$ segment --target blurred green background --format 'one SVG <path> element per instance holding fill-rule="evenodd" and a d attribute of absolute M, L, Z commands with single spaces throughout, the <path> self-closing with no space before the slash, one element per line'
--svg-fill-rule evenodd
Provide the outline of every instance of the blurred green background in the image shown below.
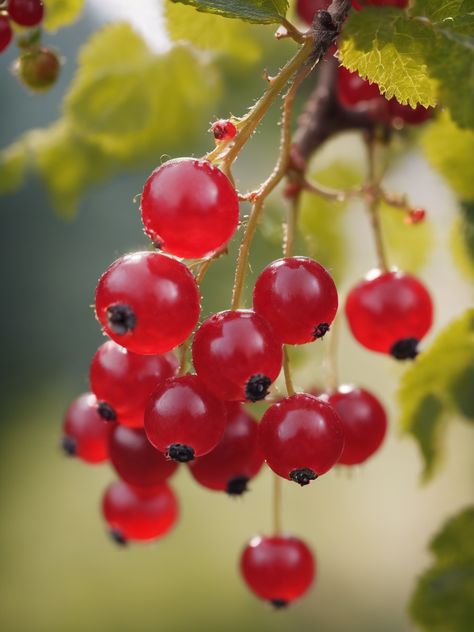
<path fill-rule="evenodd" d="M 181 500 L 181 523 L 167 538 L 156 544 L 119 549 L 107 539 L 99 510 L 101 494 L 113 475 L 107 466 L 89 467 L 64 458 L 58 448 L 62 415 L 71 398 L 87 389 L 88 362 L 102 338 L 90 306 L 98 276 L 112 260 L 126 251 L 147 247 L 134 200 L 148 174 L 168 149 L 160 147 L 154 162 L 124 173 L 84 194 L 76 219 L 64 220 L 55 215 L 41 182 L 31 179 L 19 193 L 0 198 L 2 218 L 0 257 L 2 300 L 0 327 L 2 334 L 0 451 L 2 519 L 1 523 L 0 628 L 6 632 L 147 631 L 241 631 L 400 632 L 413 629 L 404 610 L 418 574 L 430 563 L 425 544 L 445 519 L 473 499 L 472 430 L 454 423 L 447 434 L 443 469 L 429 485 L 419 486 L 421 463 L 414 443 L 399 436 L 394 392 L 404 368 L 383 357 L 365 352 L 350 338 L 342 322 L 339 355 L 342 380 L 368 387 L 383 399 L 390 412 L 391 430 L 381 452 L 356 472 L 334 471 L 306 489 L 284 485 L 284 528 L 303 537 L 314 547 L 318 562 L 318 578 L 308 597 L 285 612 L 275 612 L 252 597 L 239 578 L 237 560 L 244 544 L 253 534 L 271 529 L 271 476 L 265 471 L 253 483 L 251 493 L 236 501 L 197 487 L 183 467 L 172 480 Z M 435 333 L 473 301 L 470 288 L 454 267 L 447 246 L 457 207 L 453 196 L 413 146 L 395 161 L 386 179 L 392 189 L 408 193 L 413 204 L 427 207 L 434 232 L 434 248 L 420 275 L 433 291 L 436 304 Z M 89 3 L 79 24 L 59 32 L 53 42 L 66 59 L 60 83 L 48 94 L 31 97 L 8 72 L 15 51 L 5 54 L 0 61 L 1 148 L 31 127 L 46 125 L 57 117 L 61 97 L 73 74 L 78 47 L 105 20 L 114 18 L 112 3 Z M 252 189 L 272 169 L 277 145 L 276 113 L 272 113 L 236 168 L 242 190 Z M 364 209 L 355 203 L 343 225 L 350 240 L 350 264 L 340 294 L 373 265 L 374 253 Z M 207 119 L 243 111 L 262 90 L 259 68 L 245 71 L 234 69 L 219 109 L 210 111 Z M 204 315 L 229 305 L 235 245 L 230 256 L 213 266 L 204 284 Z M 297 386 L 304 388 L 322 382 L 321 348 L 312 347 L 295 356 Z M 339 156 L 361 162 L 360 140 L 348 135 L 327 147 L 317 161 L 321 168 Z M 268 261 L 279 256 L 278 244 L 256 239 L 249 282 Z M 204 127 L 196 138 L 173 150 L 174 155 L 202 154 L 211 143 Z M 270 73 L 280 60 L 274 56 L 268 64 Z M 117 10 L 126 11 L 126 3 L 116 2 Z M 283 44 L 282 59 L 290 50 Z"/>

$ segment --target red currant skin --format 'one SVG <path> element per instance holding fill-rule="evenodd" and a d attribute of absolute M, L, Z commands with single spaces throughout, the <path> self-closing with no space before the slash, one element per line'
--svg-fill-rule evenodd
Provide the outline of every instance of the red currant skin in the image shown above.
<path fill-rule="evenodd" d="M 226 401 L 257 401 L 265 397 L 272 382 L 278 377 L 282 363 L 282 347 L 275 337 L 268 323 L 252 310 L 228 310 L 216 314 L 207 319 L 196 332 L 192 349 L 193 361 L 196 372 L 208 389 L 218 397 Z"/>
<path fill-rule="evenodd" d="M 11 19 L 18 24 L 22 26 L 29 27 L 37 26 L 42 21 L 44 13 L 44 6 L 42 0 L 8 0 L 8 12 Z"/>
<path fill-rule="evenodd" d="M 150 488 L 158 486 L 170 477 L 177 468 L 177 464 L 168 459 L 151 445 L 144 430 L 139 428 L 129 428 L 116 424 L 109 434 L 109 441 L 108 448 L 110 460 L 119 477 L 130 485 L 141 488 Z"/>
<path fill-rule="evenodd" d="M 228 178 L 216 167 L 207 161 L 190 158 L 182 158 L 166 162 L 155 170 L 146 181 L 141 200 L 142 219 L 147 235 L 163 250 L 176 256 L 186 258 L 201 258 L 225 247 L 237 228 L 239 217 L 239 206 L 237 193 Z"/>
<path fill-rule="evenodd" d="M 166 454 L 170 459 L 180 462 L 188 462 L 213 450 L 222 438 L 227 419 L 224 403 L 212 396 L 196 375 L 187 375 L 181 377 L 171 378 L 161 385 L 153 392 L 145 412 L 145 430 L 149 440 L 155 448 Z"/>
<path fill-rule="evenodd" d="M 393 124 L 396 126 L 405 124 L 412 125 L 418 125 L 424 123 L 432 117 L 433 111 L 431 108 L 426 108 L 420 105 L 415 108 L 412 108 L 408 105 L 401 105 L 394 97 L 389 101 L 388 108 L 389 114 Z"/>
<path fill-rule="evenodd" d="M 67 410 L 64 420 L 63 429 L 62 448 L 67 455 L 77 457 L 86 462 L 93 464 L 105 461 L 108 457 L 108 437 L 111 427 L 99 415 L 97 411 L 97 400 L 93 394 L 86 393 L 74 400 Z"/>
<path fill-rule="evenodd" d="M 237 130 L 235 126 L 230 120 L 220 119 L 212 124 L 211 130 L 213 133 L 215 139 L 219 141 L 227 141 L 231 140 L 236 136 Z"/>
<path fill-rule="evenodd" d="M 153 355 L 169 351 L 183 342 L 193 330 L 198 321 L 200 309 L 200 295 L 194 277 L 185 265 L 178 261 L 159 253 L 147 252 L 140 252 L 124 256 L 114 262 L 100 278 L 96 292 L 96 314 L 107 335 L 120 345 L 135 353 Z"/>
<path fill-rule="evenodd" d="M 324 268 L 314 260 L 304 257 L 290 257 L 275 261 L 265 268 L 256 281 L 253 296 L 254 310 L 270 324 L 275 334 L 280 341 L 287 344 L 303 344 L 322 337 L 328 331 L 337 311 L 338 303 L 337 289 L 332 278 Z"/>
<path fill-rule="evenodd" d="M 106 491 L 102 503 L 102 509 L 104 517 L 109 526 L 111 537 L 119 544 L 125 544 L 129 541 L 146 541 L 155 539 L 166 534 L 176 523 L 178 516 L 178 505 L 176 497 L 172 489 L 165 483 L 159 487 L 149 490 L 137 489 L 122 481 L 117 481 L 110 485 Z"/>
<path fill-rule="evenodd" d="M 190 471 L 196 481 L 205 487 L 213 490 L 224 491 L 231 495 L 239 495 L 246 491 L 248 482 L 259 472 L 263 463 L 263 458 L 258 441 L 258 425 L 248 412 L 238 402 L 230 402 L 226 404 L 227 414 L 227 425 L 220 443 L 210 453 L 195 460 L 190 463 Z"/>
<path fill-rule="evenodd" d="M 387 100 L 381 94 L 377 84 L 371 83 L 364 79 L 356 72 L 352 72 L 340 65 L 338 72 L 338 93 L 340 101 L 348 107 L 353 107 L 365 102 L 371 102 L 376 101 L 387 105 Z"/>
<path fill-rule="evenodd" d="M 354 336 L 359 343 L 370 350 L 390 354 L 400 360 L 414 358 L 417 354 L 417 345 L 431 328 L 433 317 L 433 306 L 429 293 L 419 280 L 412 276 L 399 271 L 382 272 L 378 270 L 374 270 L 348 294 L 345 309 L 348 322 Z"/>
<path fill-rule="evenodd" d="M 344 446 L 344 436 L 342 424 L 336 411 L 327 403 L 309 394 L 300 393 L 284 399 L 273 405 L 265 412 L 259 427 L 259 440 L 265 458 L 270 468 L 283 478 L 292 480 L 303 486 L 330 470 L 339 460 Z"/>
<path fill-rule="evenodd" d="M 302 21 L 311 26 L 315 15 L 319 10 L 327 10 L 332 0 L 297 0 L 296 5 L 296 10 L 297 14 Z"/>
<path fill-rule="evenodd" d="M 9 20 L 7 16 L 0 14 L 0 53 L 7 49 L 11 41 L 13 35 Z"/>
<path fill-rule="evenodd" d="M 343 385 L 337 391 L 321 397 L 335 409 L 339 416 L 343 427 L 345 440 L 344 447 L 339 463 L 345 465 L 352 465 L 361 464 L 377 451 L 384 439 L 387 428 L 387 418 L 384 408 L 376 397 L 365 389 Z"/>
<path fill-rule="evenodd" d="M 158 385 L 176 373 L 178 363 L 175 355 L 171 352 L 161 355 L 142 355 L 131 352 L 112 341 L 108 341 L 99 348 L 93 358 L 90 369 L 90 381 L 91 389 L 99 401 L 99 413 L 104 412 L 106 419 L 113 419 L 124 425 L 132 427 L 143 427 L 145 406 L 152 392 Z"/>
<path fill-rule="evenodd" d="M 245 548 L 242 554 L 240 565 L 242 575 L 246 584 L 259 598 L 271 602 L 274 606 L 279 608 L 284 607 L 305 594 L 312 584 L 315 576 L 315 562 L 312 552 L 302 540 L 290 535 L 277 535 L 273 536 L 258 536 L 253 538 Z"/>

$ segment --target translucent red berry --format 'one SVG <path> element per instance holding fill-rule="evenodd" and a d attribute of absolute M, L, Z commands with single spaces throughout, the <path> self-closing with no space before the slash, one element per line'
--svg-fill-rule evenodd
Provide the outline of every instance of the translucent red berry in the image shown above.
<path fill-rule="evenodd" d="M 398 359 L 408 359 L 416 356 L 418 342 L 424 337 L 431 327 L 433 318 L 433 306 L 429 292 L 417 278 L 399 271 L 383 272 L 374 269 L 348 295 L 345 308 L 349 325 L 354 336 L 361 345 L 373 351 L 391 354 Z"/>
<path fill-rule="evenodd" d="M 245 582 L 252 592 L 262 599 L 271 602 L 274 606 L 279 608 L 284 607 L 305 594 L 312 585 L 315 575 L 315 561 L 312 553 L 308 546 L 300 539 L 289 535 L 277 535 L 273 536 L 258 536 L 253 538 L 245 548 L 242 554 L 240 564 L 241 572 Z"/>
<path fill-rule="evenodd" d="M 197 459 L 190 463 L 190 470 L 194 478 L 203 486 L 214 490 L 225 491 L 231 495 L 239 495 L 246 491 L 249 480 L 258 473 L 263 463 L 263 456 L 258 441 L 258 425 L 249 413 L 237 402 L 226 403 L 227 414 L 227 425 L 222 438 L 218 445 L 208 454 Z"/>
<path fill-rule="evenodd" d="M 146 181 L 141 200 L 142 221 L 149 237 L 165 251 L 179 257 L 190 258 L 201 258 L 225 247 L 237 228 L 239 216 L 239 206 L 237 193 L 228 178 L 216 167 L 207 161 L 190 158 L 182 158 L 169 161 L 157 168 Z"/>
<path fill-rule="evenodd" d="M 426 108 L 420 105 L 418 105 L 415 109 L 408 105 L 402 105 L 393 97 L 389 102 L 388 107 L 389 115 L 392 123 L 396 126 L 407 124 L 410 125 L 418 125 L 423 123 L 432 117 L 433 112 L 432 108 Z"/>
<path fill-rule="evenodd" d="M 44 13 L 44 6 L 42 0 L 8 0 L 8 12 L 11 19 L 21 26 L 30 27 L 38 25 L 42 21 Z"/>
<path fill-rule="evenodd" d="M 272 406 L 265 412 L 259 427 L 259 440 L 265 458 L 271 469 L 284 478 L 292 480 L 303 486 L 330 470 L 338 461 L 342 453 L 344 445 L 344 436 L 341 421 L 332 406 L 312 395 L 300 393 L 282 400 Z"/>
<path fill-rule="evenodd" d="M 13 34 L 8 17 L 5 15 L 0 14 L 0 53 L 7 49 L 12 39 Z"/>
<path fill-rule="evenodd" d="M 61 65 L 58 55 L 52 50 L 44 48 L 32 49 L 22 53 L 17 63 L 17 70 L 22 83 L 34 92 L 42 92 L 51 88 L 56 82 L 59 75 Z"/>
<path fill-rule="evenodd" d="M 197 323 L 200 310 L 200 295 L 194 277 L 185 265 L 178 261 L 159 253 L 147 252 L 139 252 L 124 256 L 114 262 L 100 278 L 96 292 L 96 314 L 106 334 L 122 346 L 135 353 L 148 354 L 157 354 L 169 351 L 184 341 L 192 331 Z"/>
<path fill-rule="evenodd" d="M 158 385 L 174 375 L 178 366 L 176 356 L 171 352 L 161 355 L 142 355 L 131 352 L 112 341 L 107 341 L 97 350 L 92 361 L 90 369 L 90 387 L 99 402 L 99 413 L 107 404 L 107 415 L 112 409 L 114 419 L 124 425 L 132 427 L 142 427 L 144 422 L 144 409 L 151 394 Z"/>
<path fill-rule="evenodd" d="M 365 389 L 345 385 L 338 388 L 338 390 L 328 395 L 321 396 L 335 409 L 339 416 L 343 426 L 345 442 L 343 452 L 338 462 L 344 465 L 352 465 L 359 464 L 365 461 L 378 450 L 384 439 L 387 428 L 387 418 L 383 406 L 375 396 Z"/>
<path fill-rule="evenodd" d="M 289 344 L 300 344 L 310 342 L 323 336 L 328 331 L 337 311 L 338 303 L 337 289 L 331 276 L 318 262 L 305 257 L 291 257 L 275 261 L 265 268 L 256 281 L 253 296 L 254 310 L 270 324 L 276 336 L 281 342 Z"/>
<path fill-rule="evenodd" d="M 377 101 L 383 104 L 385 109 L 388 102 L 381 94 L 377 84 L 371 83 L 364 79 L 356 72 L 352 72 L 340 65 L 338 72 L 338 93 L 340 101 L 346 106 L 351 107 L 358 105 L 365 102 Z"/>
<path fill-rule="evenodd" d="M 268 323 L 252 310 L 230 310 L 215 314 L 206 320 L 196 332 L 192 349 L 194 367 L 202 382 L 218 397 L 227 401 L 257 401 L 265 397 L 271 384 L 278 376 L 282 363 L 282 349 Z"/>
<path fill-rule="evenodd" d="M 62 444 L 63 449 L 68 455 L 77 457 L 88 463 L 99 463 L 108 459 L 108 437 L 111 427 L 99 415 L 97 411 L 97 400 L 93 394 L 87 393 L 75 399 L 69 407 L 64 418 Z"/>
<path fill-rule="evenodd" d="M 235 125 L 231 121 L 224 119 L 220 119 L 212 124 L 211 129 L 215 139 L 219 141 L 228 141 L 234 138 L 237 132 Z"/>
<path fill-rule="evenodd" d="M 421 208 L 411 208 L 408 213 L 404 220 L 406 224 L 416 224 L 420 223 L 424 221 L 426 216 L 426 211 Z"/>
<path fill-rule="evenodd" d="M 143 541 L 152 540 L 165 535 L 176 523 L 178 516 L 178 502 L 172 489 L 165 483 L 159 487 L 148 490 L 135 488 L 122 481 L 117 481 L 110 485 L 106 491 L 102 503 L 102 511 L 105 519 L 108 524 L 112 538 L 119 544 L 125 544 L 129 541 Z"/>
<path fill-rule="evenodd" d="M 152 445 L 173 460 L 181 462 L 188 462 L 213 450 L 222 438 L 226 424 L 227 416 L 224 404 L 213 396 L 195 375 L 187 375 L 181 377 L 171 378 L 157 388 L 152 395 L 145 411 L 145 430 Z"/>

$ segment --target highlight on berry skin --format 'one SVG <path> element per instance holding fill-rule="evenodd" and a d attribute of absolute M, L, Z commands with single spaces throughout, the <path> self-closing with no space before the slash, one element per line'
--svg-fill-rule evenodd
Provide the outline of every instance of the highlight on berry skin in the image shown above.
<path fill-rule="evenodd" d="M 98 403 L 96 397 L 90 393 L 85 393 L 73 401 L 66 412 L 63 423 L 63 435 L 61 441 L 62 449 L 66 455 L 77 458 L 90 464 L 102 463 L 108 459 L 108 438 L 110 430 L 109 424 L 98 414 Z"/>

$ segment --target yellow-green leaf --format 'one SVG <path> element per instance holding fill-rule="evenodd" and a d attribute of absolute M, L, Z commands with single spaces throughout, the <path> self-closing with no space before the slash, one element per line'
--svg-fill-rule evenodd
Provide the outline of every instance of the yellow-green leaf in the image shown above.
<path fill-rule="evenodd" d="M 84 0 L 43 0 L 45 7 L 45 16 L 43 21 L 43 25 L 47 30 L 54 31 L 62 27 L 70 25 L 77 20 L 84 6 Z"/>
<path fill-rule="evenodd" d="M 19 140 L 0 152 L 0 193 L 8 193 L 14 191 L 20 187 L 23 181 L 27 169 L 28 157 L 27 146 L 23 140 Z"/>
<path fill-rule="evenodd" d="M 280 22 L 285 15 L 288 8 L 288 0 L 232 0 L 232 3 L 227 0 L 172 0 L 178 2 L 192 6 L 199 11 L 212 13 L 224 16 L 228 18 L 236 18 L 250 22 L 265 24 L 266 23 L 275 23 Z"/>

